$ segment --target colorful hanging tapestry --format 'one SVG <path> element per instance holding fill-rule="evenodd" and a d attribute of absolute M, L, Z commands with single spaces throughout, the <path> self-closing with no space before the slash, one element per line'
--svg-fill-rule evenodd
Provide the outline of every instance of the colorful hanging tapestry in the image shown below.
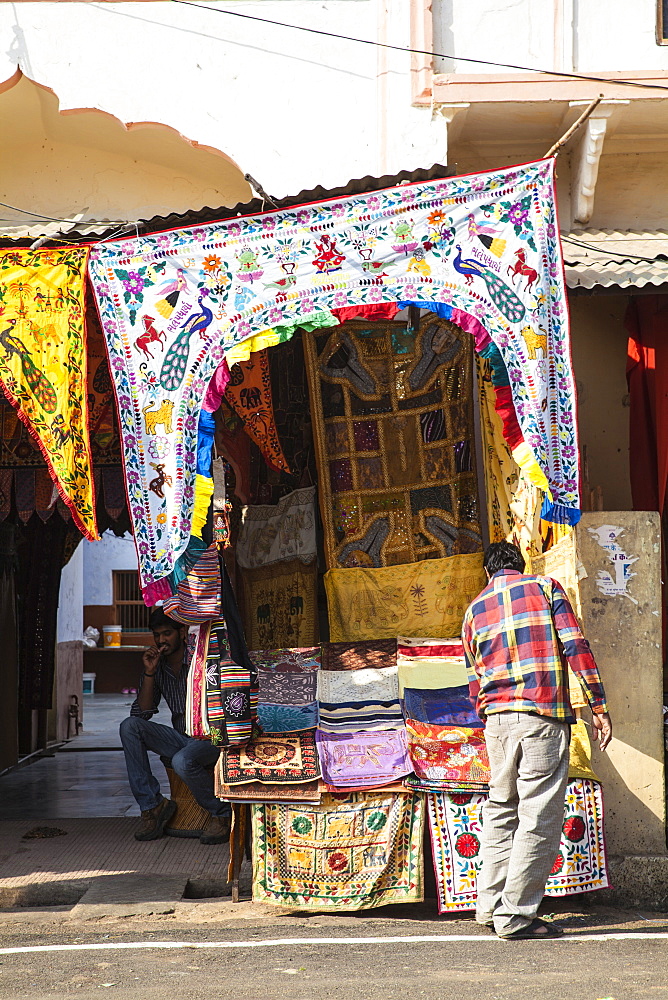
<path fill-rule="evenodd" d="M 432 843 L 439 909 L 440 913 L 474 910 L 476 901 L 476 882 L 480 864 L 481 808 L 487 796 L 482 794 L 451 793 L 441 792 L 428 795 L 428 819 Z M 545 890 L 546 896 L 565 896 L 607 887 L 609 883 L 603 828 L 603 803 L 600 783 L 576 777 L 567 785 L 563 830 L 558 853 Z"/>
<path fill-rule="evenodd" d="M 316 597 L 317 581 L 317 563 L 306 565 L 297 559 L 265 567 L 243 571 L 244 605 L 244 622 L 246 634 L 250 648 L 273 648 L 312 645 L 317 639 Z"/>
<path fill-rule="evenodd" d="M 85 320 L 86 330 L 88 411 L 89 429 L 92 455 L 95 468 L 110 466 L 120 467 L 122 463 L 121 449 L 114 400 L 114 392 L 110 372 L 104 337 L 92 292 L 87 288 Z"/>
<path fill-rule="evenodd" d="M 416 776 L 429 781 L 442 780 L 453 782 L 477 782 L 481 788 L 488 787 L 490 774 L 484 731 L 479 728 L 453 727 L 422 723 L 408 718 L 406 722 L 409 754 Z"/>
<path fill-rule="evenodd" d="M 278 471 L 290 472 L 282 450 L 275 424 L 267 350 L 262 350 L 251 355 L 248 359 L 232 365 L 229 370 L 229 379 L 225 391 L 225 397 L 243 422 L 245 432 L 260 450 L 265 460 L 270 467 Z"/>
<path fill-rule="evenodd" d="M 312 335 L 304 340 L 317 452 L 325 553 L 328 568 L 386 566 L 479 551 L 482 547 L 474 451 L 473 412 L 471 387 L 473 343 L 469 334 L 429 314 L 415 330 L 405 323 L 346 324 L 335 331 Z"/>
<path fill-rule="evenodd" d="M 257 686 L 250 670 L 246 667 L 238 664 L 231 659 L 227 627 L 225 620 L 221 618 L 211 623 L 208 640 L 205 669 L 205 706 L 209 736 L 213 744 L 223 747 L 245 742 L 250 738 L 257 711 Z"/>
<path fill-rule="evenodd" d="M 306 670 L 298 672 L 274 671 L 258 670 L 259 684 L 259 697 L 261 701 L 276 704 L 303 706 L 316 701 L 317 695 L 317 672 L 313 670 Z"/>
<path fill-rule="evenodd" d="M 338 788 L 350 787 L 371 788 L 396 781 L 412 771 L 412 766 L 408 757 L 405 731 L 358 732 L 353 734 L 335 735 L 317 730 L 316 739 L 323 779 L 327 783 Z"/>
<path fill-rule="evenodd" d="M 372 700 L 359 702 L 328 703 L 321 700 L 318 704 L 318 727 L 321 731 L 329 733 L 354 733 L 384 730 L 405 730 L 400 700 L 387 701 Z"/>
<path fill-rule="evenodd" d="M 436 638 L 459 637 L 464 613 L 469 604 L 485 585 L 481 554 L 468 554 L 376 569 L 330 569 L 324 576 L 328 602 L 331 641 L 354 641 L 366 639 L 395 638 L 400 630 L 404 633 Z"/>
<path fill-rule="evenodd" d="M 320 778 L 320 770 L 315 742 L 315 734 L 313 729 L 298 733 L 258 734 L 245 747 L 232 747 L 224 750 L 222 757 L 222 777 L 225 784 L 233 785 L 256 781 L 274 783 L 300 783 Z"/>
<path fill-rule="evenodd" d="M 304 563 L 311 563 L 317 557 L 315 522 L 315 487 L 309 487 L 294 492 L 284 497 L 274 506 L 244 507 L 235 551 L 238 564 L 245 569 L 257 568 L 297 558 Z"/>
<path fill-rule="evenodd" d="M 400 697 L 404 698 L 405 689 L 409 688 L 424 691 L 469 686 L 463 647 L 460 640 L 450 643 L 436 639 L 399 637 L 397 661 Z"/>
<path fill-rule="evenodd" d="M 60 495 L 71 511 L 72 518 L 84 537 L 95 541 L 99 536 L 96 523 L 91 451 L 89 436 L 84 286 L 88 248 L 71 247 L 63 250 L 0 249 L 0 382 L 3 391 L 37 443 Z"/>
<path fill-rule="evenodd" d="M 320 669 L 321 650 L 319 645 L 310 647 L 276 649 L 274 650 L 255 650 L 250 653 L 253 661 L 259 670 L 265 671 L 288 672 L 297 672 Z"/>
<path fill-rule="evenodd" d="M 395 903 L 419 902 L 423 900 L 423 850 L 424 798 L 421 794 L 365 793 L 349 795 L 343 802 L 340 796 L 325 795 L 317 806 L 255 805 L 252 811 L 253 847 L 253 901 L 305 909 L 353 911 Z"/>
<path fill-rule="evenodd" d="M 268 465 L 259 449 L 254 444 L 251 448 L 250 473 L 252 487 L 251 504 L 276 504 L 287 494 L 317 481 L 317 475 L 311 421 L 309 396 L 302 341 L 302 331 L 298 330 L 292 339 L 274 347 L 268 353 L 276 429 L 290 473 L 273 469 Z"/>
<path fill-rule="evenodd" d="M 332 310 L 373 303 L 420 302 L 475 336 L 477 350 L 497 344 L 509 375 L 508 403 L 515 417 L 513 452 L 548 496 L 544 517 L 571 524 L 579 518 L 578 467 L 574 393 L 562 259 L 555 209 L 554 158 L 480 174 L 428 181 L 184 229 L 130 237 L 95 246 L 91 254 L 90 271 L 103 323 L 121 413 L 131 510 L 143 584 L 167 577 L 189 540 L 193 488 L 197 414 L 208 382 L 224 355 L 230 365 L 290 337 L 297 325 L 313 330 L 339 323 Z M 149 491 L 152 464 L 163 465 L 168 500 L 164 508 Z"/>
<path fill-rule="evenodd" d="M 512 457 L 511 452 L 503 434 L 503 425 L 500 417 L 496 410 L 494 388 L 491 376 L 491 366 L 489 360 L 477 355 L 478 388 L 480 404 L 480 419 L 486 491 L 488 524 L 490 542 L 498 542 L 510 539 L 515 525 L 510 507 L 514 488 L 518 482 L 519 467 Z"/>
<path fill-rule="evenodd" d="M 395 667 L 397 662 L 397 644 L 395 639 L 375 640 L 346 643 L 327 642 L 322 644 L 322 670 L 356 670 L 366 668 L 388 668 Z"/>
<path fill-rule="evenodd" d="M 316 727 L 318 718 L 318 706 L 317 701 L 307 705 L 272 704 L 259 701 L 257 714 L 259 726 L 264 733 L 298 732 Z"/>
<path fill-rule="evenodd" d="M 397 667 L 387 668 L 366 668 L 355 671 L 320 671 L 317 678 L 317 693 L 319 702 L 334 703 L 357 702 L 372 699 L 390 701 L 397 700 L 399 696 L 397 673 Z"/>
<path fill-rule="evenodd" d="M 241 419 L 227 402 L 223 400 L 220 407 L 214 414 L 215 424 L 215 442 L 217 452 L 224 457 L 234 472 L 234 493 L 243 504 L 248 504 L 250 497 L 250 478 L 251 444 L 250 438 L 245 433 Z"/>
<path fill-rule="evenodd" d="M 462 726 L 472 728 L 482 728 L 483 724 L 476 714 L 470 698 L 468 685 L 428 690 L 409 688 L 404 687 L 403 694 L 406 717 L 420 722 L 451 726 Z"/>

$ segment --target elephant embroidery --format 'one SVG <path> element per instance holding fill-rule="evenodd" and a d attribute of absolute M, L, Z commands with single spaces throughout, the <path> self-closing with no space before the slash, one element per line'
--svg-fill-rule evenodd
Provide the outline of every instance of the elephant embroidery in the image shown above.
<path fill-rule="evenodd" d="M 299 615 L 303 614 L 304 610 L 304 602 L 303 597 L 299 595 L 291 596 L 290 609 L 290 615 L 295 614 Z"/>
<path fill-rule="evenodd" d="M 268 624 L 270 620 L 271 616 L 271 608 L 270 604 L 265 604 L 257 607 L 257 620 L 259 624 Z"/>
<path fill-rule="evenodd" d="M 255 387 L 243 387 L 240 392 L 240 397 L 241 403 L 244 408 L 249 410 L 259 406 L 261 402 L 261 393 L 259 388 Z"/>
<path fill-rule="evenodd" d="M 368 629 L 376 625 L 387 626 L 397 624 L 410 613 L 403 597 L 401 588 L 389 585 L 376 592 L 371 590 L 361 590 L 353 595 L 350 612 L 352 620 L 356 627 Z"/>

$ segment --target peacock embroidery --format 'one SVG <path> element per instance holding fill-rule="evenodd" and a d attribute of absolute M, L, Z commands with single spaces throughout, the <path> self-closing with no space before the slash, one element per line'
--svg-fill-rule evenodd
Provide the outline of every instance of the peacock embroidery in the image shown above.
<path fill-rule="evenodd" d="M 28 385 L 37 401 L 43 410 L 48 413 L 55 413 L 58 405 L 56 392 L 52 384 L 40 369 L 36 366 L 23 342 L 12 332 L 18 320 L 15 318 L 8 320 L 9 324 L 0 334 L 0 345 L 6 350 L 6 358 L 17 356 L 20 360 L 22 371 Z"/>
<path fill-rule="evenodd" d="M 489 296 L 502 314 L 512 323 L 520 322 L 524 318 L 526 311 L 525 306 L 513 290 L 508 286 L 495 274 L 481 263 L 474 259 L 463 259 L 461 245 L 456 245 L 457 254 L 453 262 L 453 266 L 458 273 L 464 275 L 466 284 L 470 287 L 474 277 L 481 277 L 486 284 Z"/>
<path fill-rule="evenodd" d="M 200 311 L 189 316 L 183 324 L 180 332 L 171 345 L 164 358 L 159 377 L 161 386 L 169 392 L 179 388 L 186 373 L 191 338 L 197 331 L 202 338 L 213 320 L 213 312 L 204 303 L 204 297 L 208 295 L 208 289 L 202 289 L 198 298 L 198 303 Z"/>

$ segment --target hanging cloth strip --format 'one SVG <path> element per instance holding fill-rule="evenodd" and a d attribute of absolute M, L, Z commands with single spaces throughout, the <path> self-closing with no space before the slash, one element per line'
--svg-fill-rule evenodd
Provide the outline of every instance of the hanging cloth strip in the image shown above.
<path fill-rule="evenodd" d="M 180 230 L 123 239 L 96 246 L 91 253 L 90 271 L 103 324 L 122 422 L 129 495 L 143 586 L 166 577 L 189 541 L 192 504 L 185 490 L 194 487 L 197 417 L 209 380 L 224 356 L 230 365 L 291 337 L 296 327 L 314 330 L 340 322 L 331 310 L 375 303 L 415 303 L 428 306 L 473 335 L 479 350 L 493 340 L 503 356 L 510 382 L 509 395 L 523 437 L 525 462 L 541 469 L 549 490 L 544 516 L 557 521 L 579 520 L 578 469 L 574 386 L 571 366 L 563 267 L 555 206 L 553 158 L 497 171 L 419 183 Z M 150 448 L 161 451 L 167 485 L 167 529 L 159 541 L 156 537 L 156 515 L 162 507 L 149 489 Z"/>
<path fill-rule="evenodd" d="M 316 534 L 315 487 L 306 487 L 289 494 L 282 498 L 277 505 L 250 506 L 243 509 L 241 523 L 235 549 L 238 564 L 246 570 L 294 559 L 310 564 L 317 556 Z"/>
<path fill-rule="evenodd" d="M 327 598 L 331 640 L 337 642 L 353 642 L 360 640 L 396 637 L 399 629 L 434 638 L 459 635 L 465 609 L 482 588 L 485 580 L 482 564 L 482 554 L 468 554 L 380 568 L 350 568 L 329 570 L 324 577 Z"/>
<path fill-rule="evenodd" d="M 225 393 L 225 397 L 243 422 L 245 431 L 260 450 L 269 466 L 278 471 L 291 472 L 282 450 L 275 424 L 268 356 L 266 349 L 252 354 L 248 359 L 231 366 Z"/>
<path fill-rule="evenodd" d="M 59 494 L 70 509 L 74 521 L 85 538 L 98 540 L 88 418 L 86 344 L 84 286 L 88 249 L 76 247 L 63 250 L 36 250 L 0 248 L 0 382 L 3 391 L 40 448 Z"/>

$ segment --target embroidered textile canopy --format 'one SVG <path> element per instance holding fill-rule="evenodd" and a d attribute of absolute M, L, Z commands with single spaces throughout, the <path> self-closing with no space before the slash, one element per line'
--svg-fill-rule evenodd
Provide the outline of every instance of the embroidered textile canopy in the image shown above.
<path fill-rule="evenodd" d="M 562 262 L 555 211 L 553 159 L 476 175 L 423 182 L 196 227 L 99 244 L 91 255 L 90 270 L 106 336 L 122 423 L 129 502 L 147 602 L 164 596 L 166 579 L 189 544 L 194 501 L 198 415 L 208 382 L 223 359 L 230 365 L 289 338 L 298 326 L 311 330 L 339 323 L 338 313 L 383 304 L 417 304 L 455 322 L 474 336 L 476 349 L 490 359 L 495 369 L 495 389 L 505 435 L 516 461 L 545 493 L 544 518 L 573 524 L 579 519 L 578 466 L 574 396 Z"/>

